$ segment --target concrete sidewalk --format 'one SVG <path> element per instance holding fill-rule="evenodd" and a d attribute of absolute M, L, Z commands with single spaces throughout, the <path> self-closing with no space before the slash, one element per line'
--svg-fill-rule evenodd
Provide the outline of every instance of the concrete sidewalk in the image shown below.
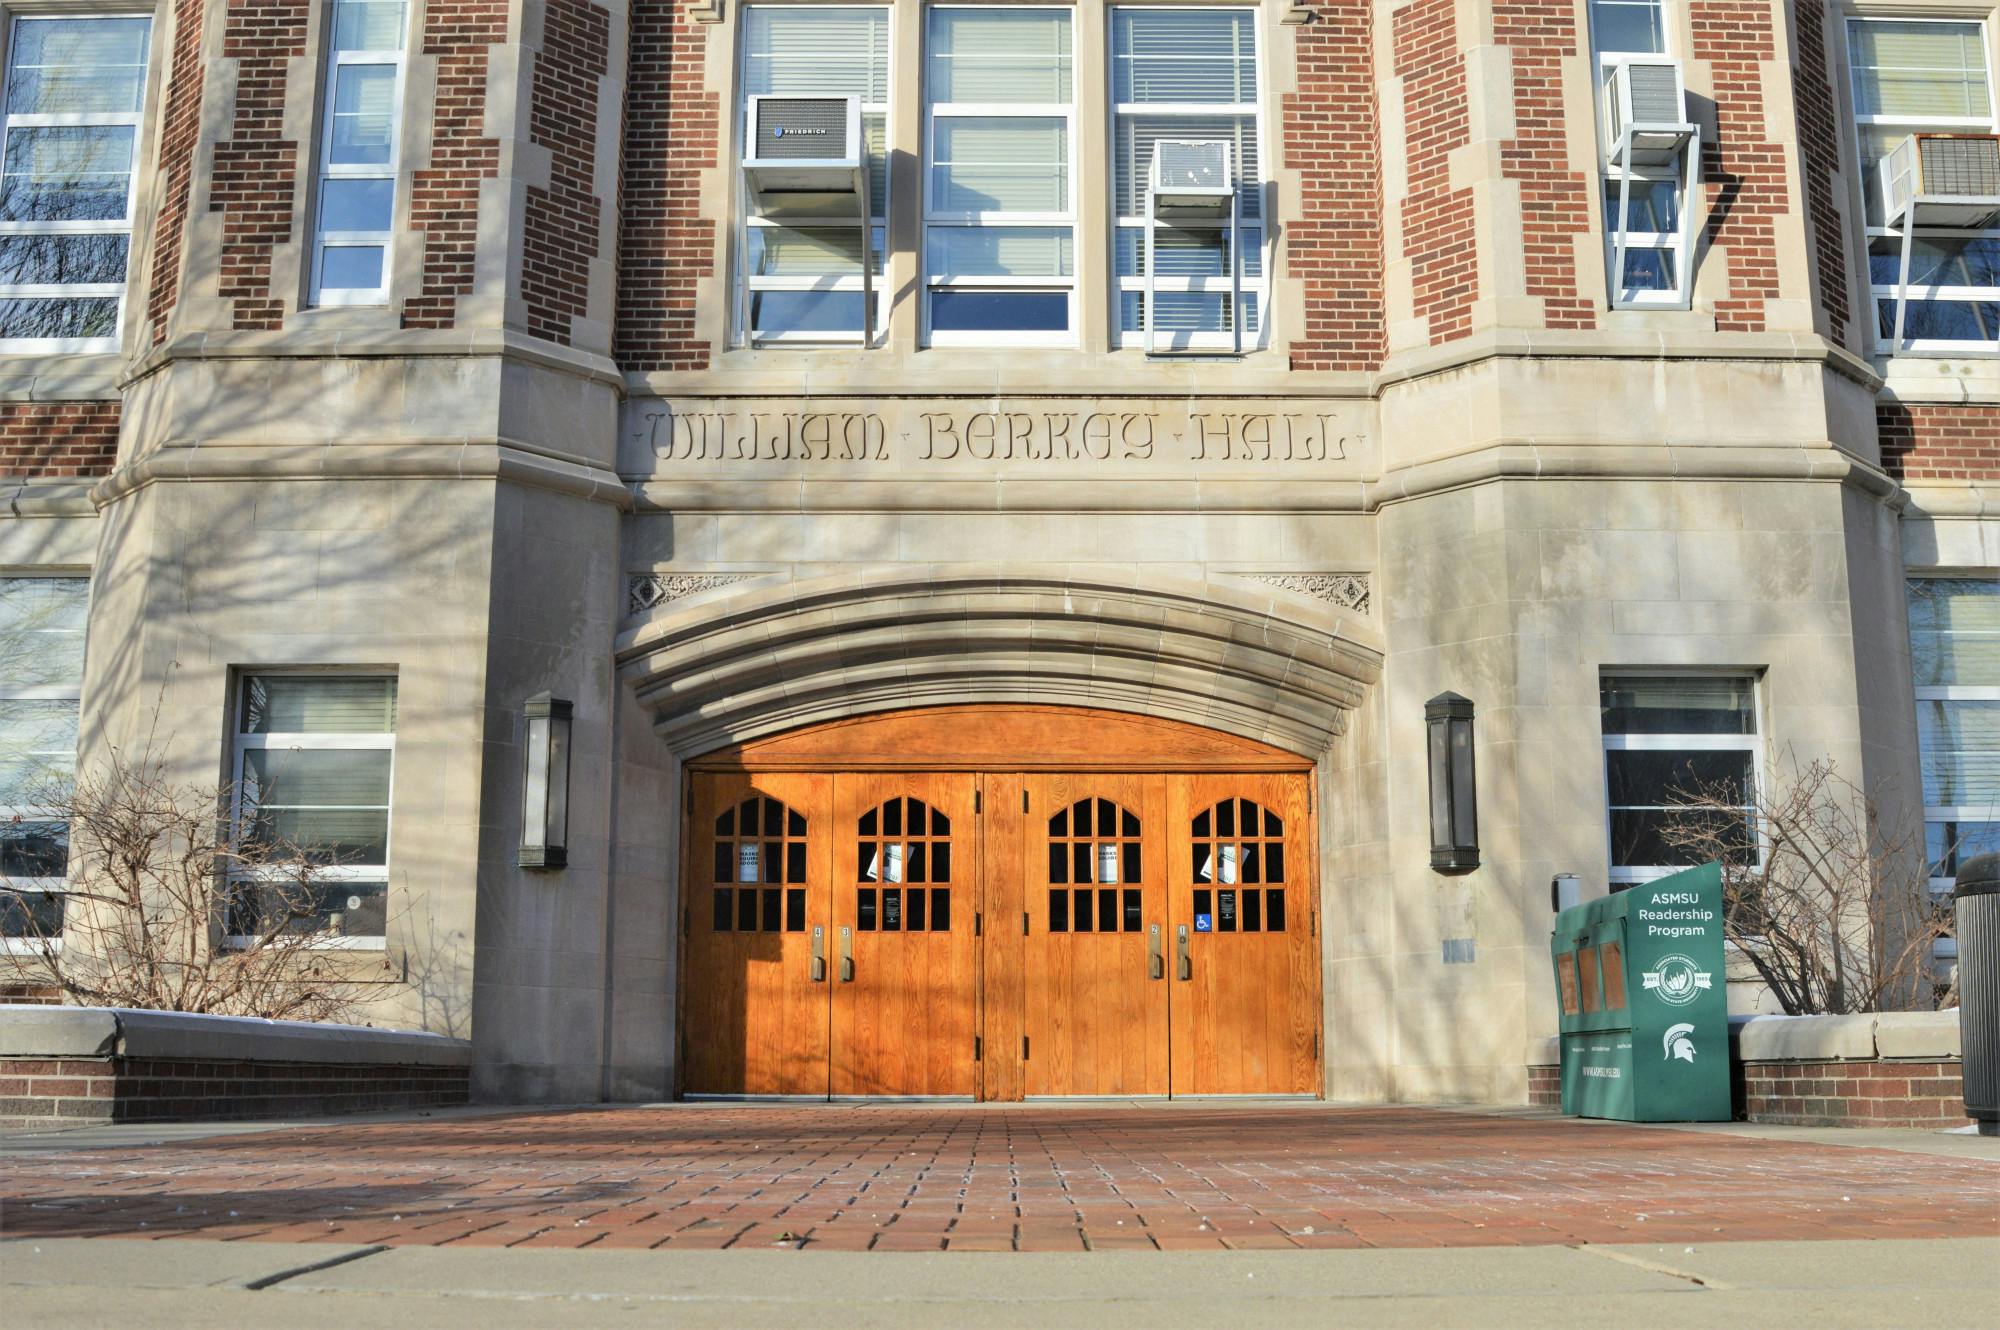
<path fill-rule="evenodd" d="M 645 1325 L 759 1330 L 763 1327 L 997 1327 L 1173 1330 L 1183 1326 L 1489 1328 L 1579 1326 L 1937 1327 L 1986 1323 L 2000 1299 L 2000 1239 L 1959 1239 L 1298 1252 L 893 1255 L 799 1251 L 720 1253 L 433 1249 L 174 1240 L 19 1239 L 0 1243 L 0 1301 L 9 1330 L 117 1325 L 135 1330 L 213 1330 L 218 1325 L 439 1330 Z"/>

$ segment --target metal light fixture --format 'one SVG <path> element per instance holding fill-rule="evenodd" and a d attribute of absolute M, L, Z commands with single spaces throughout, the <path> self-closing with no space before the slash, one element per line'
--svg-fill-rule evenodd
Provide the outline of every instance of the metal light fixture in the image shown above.
<path fill-rule="evenodd" d="M 1473 729 L 1474 703 L 1457 693 L 1445 692 L 1426 702 L 1432 869 L 1445 873 L 1465 873 L 1479 867 Z"/>
<path fill-rule="evenodd" d="M 527 700 L 524 710 L 526 720 L 522 842 L 518 862 L 522 867 L 557 868 L 566 865 L 567 821 L 573 704 L 544 692 Z"/>

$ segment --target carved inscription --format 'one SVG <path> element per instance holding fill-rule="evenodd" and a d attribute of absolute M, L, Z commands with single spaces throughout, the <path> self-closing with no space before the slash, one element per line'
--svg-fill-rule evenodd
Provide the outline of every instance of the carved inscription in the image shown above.
<path fill-rule="evenodd" d="M 982 464 L 1047 462 L 1132 468 L 1192 464 L 1210 467 L 1235 463 L 1299 470 L 1341 461 L 1366 447 L 1366 435 L 1332 412 L 1133 409 L 1010 410 L 994 409 L 905 410 L 888 419 L 875 410 L 792 411 L 748 409 L 675 409 L 662 403 L 636 409 L 637 438 L 661 464 L 785 463 L 851 465 L 865 469 L 887 462 L 977 468 Z"/>

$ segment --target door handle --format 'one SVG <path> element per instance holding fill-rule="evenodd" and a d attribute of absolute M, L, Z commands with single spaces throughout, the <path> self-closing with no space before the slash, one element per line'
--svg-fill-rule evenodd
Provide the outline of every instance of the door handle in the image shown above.
<path fill-rule="evenodd" d="M 812 982 L 824 982 L 826 978 L 826 962 L 824 952 L 824 926 L 814 926 L 812 931 L 811 946 L 810 978 Z"/>
<path fill-rule="evenodd" d="M 855 968 L 852 950 L 852 929 L 848 926 L 842 926 L 840 930 L 840 980 L 844 983 L 854 982 Z"/>
<path fill-rule="evenodd" d="M 1149 980 L 1162 980 L 1165 976 L 1165 966 L 1162 949 L 1161 926 L 1156 923 L 1150 926 L 1148 950 L 1148 962 Z"/>
<path fill-rule="evenodd" d="M 1189 949 L 1189 930 L 1186 924 L 1177 926 L 1177 950 L 1178 980 L 1189 981 L 1192 976 L 1192 967 Z"/>

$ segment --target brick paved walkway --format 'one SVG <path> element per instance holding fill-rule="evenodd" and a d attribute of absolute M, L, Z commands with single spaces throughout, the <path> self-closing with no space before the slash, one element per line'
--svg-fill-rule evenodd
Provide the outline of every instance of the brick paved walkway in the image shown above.
<path fill-rule="evenodd" d="M 0 1234 L 11 1237 L 126 1236 L 471 1246 L 753 1248 L 794 1245 L 843 1250 L 1028 1250 L 1446 1246 L 2000 1235 L 2000 1162 L 1748 1138 L 1403 1108 L 729 1107 L 684 1106 L 314 1127 L 155 1146 L 17 1156 L 0 1165 Z"/>

